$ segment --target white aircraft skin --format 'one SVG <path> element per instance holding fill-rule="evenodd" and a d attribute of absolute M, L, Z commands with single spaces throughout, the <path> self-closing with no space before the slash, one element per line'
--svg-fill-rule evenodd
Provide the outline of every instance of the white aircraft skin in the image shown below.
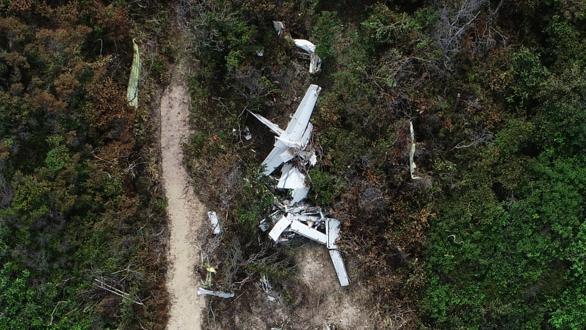
<path fill-rule="evenodd" d="M 251 113 L 260 121 L 272 130 L 277 136 L 272 150 L 262 163 L 265 167 L 264 174 L 269 175 L 282 164 L 292 159 L 307 146 L 310 138 L 313 127 L 309 121 L 321 90 L 319 86 L 312 84 L 308 88 L 302 100 L 293 116 L 289 122 L 287 128 L 283 130 L 266 118 L 257 114 Z"/>

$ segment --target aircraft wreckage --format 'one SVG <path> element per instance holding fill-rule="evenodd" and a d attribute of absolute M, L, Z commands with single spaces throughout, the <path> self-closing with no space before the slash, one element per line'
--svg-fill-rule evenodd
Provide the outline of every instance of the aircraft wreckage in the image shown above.
<path fill-rule="evenodd" d="M 262 220 L 259 227 L 265 232 L 272 226 L 268 236 L 277 243 L 283 243 L 296 237 L 301 236 L 326 246 L 328 250 L 341 286 L 349 286 L 349 280 L 341 254 L 338 249 L 336 243 L 340 233 L 340 221 L 326 216 L 321 208 L 306 205 L 302 202 L 307 196 L 310 189 L 306 182 L 306 177 L 305 173 L 308 166 L 314 166 L 317 162 L 316 153 L 310 143 L 313 128 L 310 119 L 317 101 L 321 88 L 312 84 L 307 90 L 300 104 L 285 129 L 281 129 L 280 127 L 261 115 L 250 112 L 276 135 L 274 147 L 262 163 L 265 175 L 270 175 L 281 166 L 281 174 L 277 184 L 277 188 L 291 190 L 291 200 L 278 203 L 274 206 L 275 211 L 268 217 Z"/>

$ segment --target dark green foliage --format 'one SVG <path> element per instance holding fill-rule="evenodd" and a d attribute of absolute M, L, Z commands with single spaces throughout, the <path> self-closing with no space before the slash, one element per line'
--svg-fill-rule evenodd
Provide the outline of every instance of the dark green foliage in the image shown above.
<path fill-rule="evenodd" d="M 336 42 L 340 36 L 339 34 L 341 30 L 341 23 L 335 12 L 323 11 L 317 18 L 317 20 L 313 27 L 312 36 L 316 44 L 316 51 L 322 60 L 327 60 L 335 55 L 335 49 Z"/>
<path fill-rule="evenodd" d="M 339 197 L 341 193 L 344 189 L 344 182 L 338 177 L 327 172 L 324 172 L 317 169 L 311 169 L 309 173 L 311 180 L 312 194 L 315 196 L 314 199 L 317 205 L 325 206 L 331 206 L 335 200 L 335 199 Z"/>
<path fill-rule="evenodd" d="M 433 223 L 428 239 L 427 259 L 428 285 L 422 304 L 423 310 L 435 326 L 442 328 L 542 328 L 581 329 L 586 327 L 586 313 L 584 295 L 586 278 L 583 274 L 586 249 L 584 245 L 584 226 L 586 186 L 585 176 L 586 160 L 581 152 L 585 141 L 584 106 L 586 101 L 583 52 L 578 50 L 584 43 L 584 39 L 571 22 L 554 15 L 546 32 L 549 36 L 544 46 L 531 51 L 521 46 L 512 56 L 511 66 L 500 73 L 496 69 L 494 75 L 509 76 L 507 98 L 512 116 L 504 116 L 505 121 L 497 127 L 493 141 L 473 152 L 459 156 L 472 163 L 458 175 L 457 184 L 445 190 L 438 202 L 439 217 Z"/>

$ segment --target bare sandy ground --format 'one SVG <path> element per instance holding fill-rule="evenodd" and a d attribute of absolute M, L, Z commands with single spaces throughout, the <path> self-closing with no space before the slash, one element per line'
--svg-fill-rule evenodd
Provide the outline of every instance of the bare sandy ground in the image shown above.
<path fill-rule="evenodd" d="M 161 147 L 163 183 L 168 203 L 167 208 L 170 233 L 169 256 L 169 267 L 166 284 L 171 300 L 167 328 L 172 330 L 179 329 L 187 329 L 192 330 L 201 328 L 201 313 L 205 303 L 204 298 L 197 296 L 197 289 L 199 282 L 194 271 L 194 266 L 199 263 L 199 247 L 196 240 L 196 234 L 204 219 L 204 207 L 195 196 L 186 171 L 183 166 L 182 142 L 189 137 L 189 96 L 187 87 L 180 83 L 180 78 L 174 78 L 162 96 L 161 105 Z"/>

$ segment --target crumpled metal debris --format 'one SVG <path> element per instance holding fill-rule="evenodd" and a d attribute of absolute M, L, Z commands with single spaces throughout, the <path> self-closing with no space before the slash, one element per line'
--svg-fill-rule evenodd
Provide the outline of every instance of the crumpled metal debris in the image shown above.
<path fill-rule="evenodd" d="M 323 245 L 327 247 L 340 284 L 342 286 L 349 286 L 349 278 L 340 252 L 336 243 L 340 235 L 340 221 L 333 218 L 326 217 L 322 209 L 317 207 L 311 207 L 303 205 L 292 207 L 285 205 L 275 205 L 278 209 L 267 218 L 263 219 L 260 223 L 275 223 L 268 236 L 277 243 L 283 243 L 296 236 L 301 236 Z"/>
<path fill-rule="evenodd" d="M 234 296 L 234 293 L 225 292 L 219 291 L 214 291 L 203 288 L 199 287 L 201 288 L 198 288 L 197 293 L 199 295 L 209 295 L 218 297 L 226 299 L 235 297 Z"/>
<path fill-rule="evenodd" d="M 321 70 L 321 59 L 315 52 L 317 47 L 313 43 L 307 40 L 303 39 L 293 39 L 296 46 L 306 52 L 310 57 L 310 66 L 309 70 L 310 74 L 315 74 Z"/>
<path fill-rule="evenodd" d="M 279 21 L 273 21 L 273 26 L 278 36 L 281 36 L 285 30 L 285 27 L 283 22 Z"/>
<path fill-rule="evenodd" d="M 244 127 L 246 128 L 243 131 L 243 136 L 246 141 L 250 141 L 252 139 L 252 135 L 249 128 L 248 127 Z"/>
<path fill-rule="evenodd" d="M 137 44 L 134 39 L 132 40 L 134 52 L 132 65 L 130 74 L 129 79 L 127 91 L 127 101 L 130 106 L 137 108 L 138 106 L 138 85 L 140 76 L 141 66 L 141 62 L 140 57 L 139 48 Z"/>
<path fill-rule="evenodd" d="M 250 113 L 277 135 L 273 148 L 269 154 L 262 163 L 265 175 L 270 175 L 280 166 L 284 164 L 277 188 L 291 190 L 292 204 L 298 203 L 306 198 L 310 189 L 305 182 L 304 168 L 300 169 L 287 162 L 297 159 L 299 165 L 308 164 L 315 165 L 317 161 L 317 157 L 314 150 L 309 144 L 314 126 L 310 122 L 310 118 L 312 114 L 321 89 L 318 85 L 310 85 L 307 90 L 303 98 L 285 130 L 281 129 L 280 127 L 261 115 L 252 112 Z"/>
<path fill-rule="evenodd" d="M 267 236 L 277 243 L 283 243 L 297 236 L 301 236 L 326 246 L 330 251 L 330 255 L 341 286 L 349 286 L 349 279 L 341 255 L 336 244 L 340 234 L 340 220 L 326 217 L 321 208 L 304 205 L 300 203 L 306 198 L 310 189 L 306 181 L 306 166 L 314 166 L 317 162 L 317 157 L 315 151 L 309 144 L 313 127 L 310 121 L 321 88 L 316 85 L 310 85 L 296 111 L 284 130 L 263 116 L 251 112 L 257 119 L 277 135 L 273 148 L 263 162 L 265 175 L 271 175 L 278 167 L 282 166 L 280 177 L 277 184 L 278 189 L 291 189 L 292 200 L 288 202 L 275 204 L 276 210 L 266 218 L 260 221 L 259 227 L 264 233 L 273 225 Z M 306 42 L 299 45 L 313 51 L 315 47 L 312 43 Z"/>
<path fill-rule="evenodd" d="M 207 214 L 212 228 L 212 232 L 214 235 L 218 235 L 222 233 L 222 229 L 217 216 L 216 212 L 212 211 L 208 211 Z"/>
<path fill-rule="evenodd" d="M 409 165 L 410 175 L 413 180 L 421 179 L 421 177 L 415 175 L 415 173 L 416 165 L 414 161 L 414 157 L 416 149 L 416 145 L 415 141 L 414 130 L 412 122 L 411 121 L 409 122 L 410 128 L 410 132 L 411 144 L 409 156 Z"/>

